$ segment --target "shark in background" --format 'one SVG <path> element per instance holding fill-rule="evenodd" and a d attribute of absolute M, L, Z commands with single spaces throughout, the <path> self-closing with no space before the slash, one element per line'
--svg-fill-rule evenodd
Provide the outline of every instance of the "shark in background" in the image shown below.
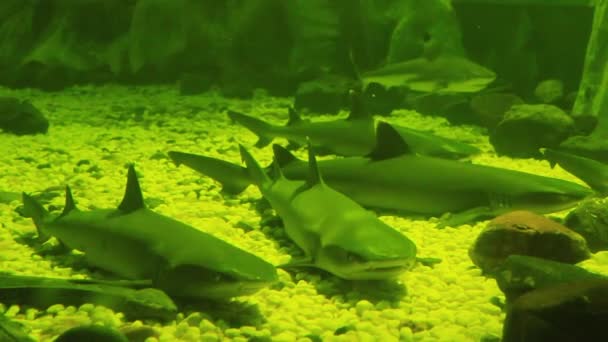
<path fill-rule="evenodd" d="M 259 188 L 264 197 L 282 219 L 286 233 L 305 253 L 306 259 L 292 262 L 288 266 L 308 266 L 322 269 L 344 279 L 353 280 L 373 280 L 393 278 L 414 265 L 416 261 L 416 245 L 404 235 L 380 220 L 371 212 L 365 209 L 345 195 L 333 189 L 324 182 L 322 174 L 319 170 L 312 148 L 309 143 L 308 150 L 309 155 L 306 180 L 289 180 L 282 175 L 279 164 L 274 164 L 273 179 L 262 169 L 250 153 L 241 144 L 240 149 L 242 158 L 253 181 Z"/>
<path fill-rule="evenodd" d="M 395 63 L 391 63 L 377 69 L 362 73 L 359 77 L 364 89 L 371 83 L 378 83 L 386 88 L 395 87 L 403 87 L 413 91 L 424 93 L 475 93 L 484 89 L 496 79 L 496 73 L 464 57 L 447 55 L 434 58 L 422 57 Z"/>
<path fill-rule="evenodd" d="M 164 291 L 171 296 L 190 298 L 215 299 L 224 299 L 253 293 L 278 280 L 275 267 L 260 258 L 211 235 L 173 219 L 156 213 L 146 208 L 134 167 L 131 165 L 128 170 L 128 178 L 124 197 L 118 208 L 81 211 L 76 207 L 70 188 L 66 187 L 66 200 L 63 212 L 58 217 L 52 217 L 42 205 L 29 195 L 23 194 L 24 211 L 34 220 L 40 238 L 54 237 L 64 246 L 82 251 L 88 264 L 107 271 L 128 280 L 152 280 L 152 285 Z"/>
<path fill-rule="evenodd" d="M 364 101 L 359 91 L 353 90 L 350 95 L 351 101 L 351 106 L 348 118 L 329 121 L 313 122 L 301 118 L 293 108 L 289 108 L 289 120 L 285 126 L 275 125 L 245 114 L 231 110 L 227 112 L 229 118 L 243 126 L 259 137 L 256 147 L 263 147 L 268 145 L 276 138 L 286 138 L 290 143 L 290 147 L 296 148 L 306 144 L 306 139 L 310 138 L 317 154 L 334 154 L 342 156 L 363 156 L 369 154 L 374 148 L 376 142 L 375 131 L 376 123 L 365 106 Z M 394 125 L 395 128 L 415 153 L 453 159 L 464 158 L 480 152 L 477 147 L 452 139 L 441 137 L 425 131 Z"/>
<path fill-rule="evenodd" d="M 377 143 L 373 152 L 366 157 L 350 157 L 319 161 L 318 166 L 325 181 L 329 186 L 351 198 L 364 207 L 430 217 L 442 217 L 438 226 L 456 226 L 494 217 L 513 210 L 530 210 L 539 213 L 551 213 L 571 208 L 593 192 L 590 188 L 569 181 L 517 171 L 482 165 L 417 155 L 412 153 L 397 131 L 391 125 L 379 122 L 376 133 Z M 253 180 L 241 166 L 218 159 L 175 151 L 170 151 L 169 156 L 177 165 L 183 164 L 222 183 L 225 189 L 233 194 L 244 190 Z M 300 160 L 280 146 L 274 145 L 275 163 L 279 164 L 285 177 L 294 180 L 306 180 L 309 172 L 306 162 Z"/>
<path fill-rule="evenodd" d="M 363 155 L 370 152 L 374 142 L 375 124 L 373 118 L 360 116 L 361 111 L 351 111 L 349 117 L 344 120 L 336 120 L 320 122 L 312 122 L 302 119 L 290 106 L 289 111 L 289 120 L 285 126 L 274 125 L 251 116 L 231 110 L 227 112 L 229 118 L 243 126 L 258 136 L 256 147 L 264 147 L 271 143 L 275 138 L 284 138 L 288 140 L 291 148 L 298 148 L 306 143 L 306 138 L 309 137 L 314 143 L 315 149 L 319 150 L 319 154 L 335 154 L 345 156 L 352 156 Z"/>

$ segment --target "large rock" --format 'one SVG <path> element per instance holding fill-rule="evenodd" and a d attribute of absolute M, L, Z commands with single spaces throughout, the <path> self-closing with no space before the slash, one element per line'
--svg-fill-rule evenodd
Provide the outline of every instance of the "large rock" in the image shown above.
<path fill-rule="evenodd" d="M 608 250 L 608 198 L 593 198 L 584 201 L 567 215 L 565 222 L 566 226 L 575 231 L 585 238 L 590 249 L 593 253 L 604 250 Z"/>
<path fill-rule="evenodd" d="M 387 89 L 378 84 L 373 83 L 366 87 L 363 95 L 363 99 L 369 112 L 373 115 L 379 115 L 386 116 L 390 115 L 393 110 L 404 107 L 404 94 L 403 90 L 396 87 L 394 87 Z"/>
<path fill-rule="evenodd" d="M 608 164 L 608 139 L 601 135 L 592 134 L 588 136 L 583 136 L 579 135 L 570 137 L 561 143 L 559 149 L 564 151 L 583 156 L 603 162 Z"/>
<path fill-rule="evenodd" d="M 24 23 L 23 26 L 31 26 L 38 36 L 35 44 L 19 62 L 16 68 L 19 74 L 13 81 L 14 86 L 33 86 L 48 90 L 60 90 L 69 85 L 78 82 L 106 82 L 114 76 L 110 73 L 119 71 L 122 60 L 122 54 L 127 52 L 125 34 L 128 29 L 131 15 L 130 7 L 121 0 L 89 0 L 87 1 L 39 1 L 30 23 Z"/>
<path fill-rule="evenodd" d="M 561 109 L 553 105 L 541 104 L 521 104 L 519 105 L 514 105 L 508 110 L 503 119 L 497 126 L 495 130 L 490 136 L 490 141 L 498 154 L 514 157 L 525 158 L 533 157 L 540 158 L 539 148 L 543 147 L 554 148 L 558 147 L 560 143 L 574 133 L 575 129 L 575 124 L 573 119 Z"/>
<path fill-rule="evenodd" d="M 470 101 L 470 105 L 472 109 L 477 116 L 480 124 L 489 129 L 492 130 L 503 120 L 505 114 L 513 105 L 522 104 L 525 102 L 518 96 L 511 93 L 500 93 L 491 92 L 487 93 L 483 93 L 473 96 Z"/>
<path fill-rule="evenodd" d="M 577 233 L 556 222 L 537 214 L 527 211 L 513 211 L 513 212 L 499 216 L 490 221 L 469 250 L 469 255 L 474 264 L 486 272 L 491 272 L 499 268 L 509 255 L 524 255 L 542 258 L 567 263 L 577 263 L 590 257 L 590 253 L 587 247 L 585 239 Z"/>
<path fill-rule="evenodd" d="M 536 87 L 534 91 L 534 95 L 536 99 L 542 103 L 550 104 L 557 102 L 564 97 L 564 85 L 561 80 L 553 79 L 548 79 L 540 82 Z"/>
<path fill-rule="evenodd" d="M 508 310 L 503 329 L 503 342 L 527 341 L 542 342 L 556 341 L 565 342 L 594 341 L 602 341 L 606 339 L 605 332 L 608 321 L 608 280 L 586 280 L 561 284 L 532 291 L 525 294 L 518 298 Z"/>
<path fill-rule="evenodd" d="M 20 101 L 19 99 L 10 97 L 0 97 L 0 127 L 3 131 L 13 133 L 19 135 L 45 133 L 48 131 L 49 123 L 42 113 L 37 109 L 28 101 Z"/>
<path fill-rule="evenodd" d="M 608 279 L 608 277 L 598 274 L 590 272 L 578 266 L 534 257 L 518 255 L 511 255 L 505 261 L 498 270 L 493 275 L 496 280 L 498 286 L 505 295 L 508 304 L 523 294 L 537 289 L 554 286 L 560 284 L 586 280 Z"/>
<path fill-rule="evenodd" d="M 307 112 L 319 114 L 337 114 L 341 109 L 346 107 L 348 103 L 348 94 L 349 90 L 356 86 L 356 82 L 348 78 L 335 75 L 327 75 L 327 76 L 311 81 L 304 82 L 300 84 L 295 94 L 294 105 L 295 109 L 299 112 Z"/>

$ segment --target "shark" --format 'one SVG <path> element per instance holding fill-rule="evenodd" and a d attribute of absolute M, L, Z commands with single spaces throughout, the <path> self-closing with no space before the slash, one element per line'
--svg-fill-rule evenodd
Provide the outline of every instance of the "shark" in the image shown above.
<path fill-rule="evenodd" d="M 272 178 L 260 166 L 253 156 L 240 144 L 240 151 L 248 172 L 262 194 L 283 221 L 285 232 L 291 240 L 305 252 L 305 258 L 292 262 L 286 266 L 296 266 L 315 267 L 347 280 L 370 280 L 391 279 L 412 267 L 416 261 L 416 245 L 403 234 L 383 222 L 373 213 L 365 209 L 348 197 L 333 189 L 324 182 L 315 157 L 312 146 L 308 143 L 308 174 L 306 180 L 290 180 L 284 177 L 279 166 L 275 163 Z"/>
<path fill-rule="evenodd" d="M 490 70 L 461 56 L 446 55 L 431 59 L 422 57 L 395 63 L 388 64 L 378 69 L 362 73 L 359 77 L 364 88 L 373 83 L 378 83 L 386 88 L 395 87 L 404 87 L 410 90 L 423 93 L 475 93 L 484 89 L 496 79 L 496 74 Z"/>
<path fill-rule="evenodd" d="M 543 214 L 569 209 L 585 198 L 593 194 L 593 189 L 570 181 L 484 165 L 419 155 L 412 153 L 405 142 L 390 124 L 379 122 L 377 129 L 377 146 L 369 155 L 361 157 L 346 157 L 319 161 L 318 165 L 328 185 L 367 208 L 426 217 L 440 217 L 437 227 L 457 226 L 491 218 L 513 210 L 528 210 Z M 213 174 L 215 180 L 221 183 L 234 194 L 243 190 L 253 181 L 240 166 L 208 157 L 174 151 L 170 151 L 168 156 L 178 165 L 183 164 L 205 175 Z M 302 181 L 308 177 L 306 162 L 298 159 L 290 152 L 278 145 L 274 145 L 274 163 L 278 163 L 285 178 Z"/>
<path fill-rule="evenodd" d="M 598 193 L 604 195 L 608 194 L 608 165 L 593 159 L 581 156 L 567 152 L 548 148 L 544 148 L 540 150 L 544 156 L 550 163 L 551 167 L 553 167 L 557 164 L 565 170 L 581 180 Z"/>
<path fill-rule="evenodd" d="M 245 127 L 258 136 L 255 146 L 259 148 L 267 146 L 276 138 L 286 138 L 290 143 L 290 147 L 296 148 L 305 144 L 307 137 L 313 142 L 316 154 L 334 154 L 342 156 L 363 156 L 369 154 L 374 148 L 376 141 L 375 135 L 376 129 L 376 123 L 366 107 L 360 91 L 353 90 L 350 94 L 351 103 L 349 116 L 345 119 L 315 122 L 302 119 L 293 108 L 289 108 L 289 120 L 285 126 L 274 125 L 249 115 L 232 110 L 228 110 L 227 114 L 230 119 Z M 402 126 L 392 125 L 415 153 L 453 159 L 461 159 L 481 152 L 477 147 L 457 140 L 443 137 L 424 131 Z"/>
<path fill-rule="evenodd" d="M 276 268 L 262 259 L 213 236 L 172 218 L 156 213 L 146 207 L 134 166 L 130 165 L 128 169 L 127 182 L 124 197 L 117 208 L 84 211 L 77 208 L 69 186 L 66 187 L 65 208 L 59 216 L 53 216 L 30 195 L 23 193 L 24 211 L 33 221 L 41 238 L 55 237 L 63 246 L 83 252 L 87 264 L 107 271 L 127 280 L 151 280 L 153 287 L 161 289 L 173 297 L 209 299 L 219 300 L 253 293 L 277 280 Z"/>
<path fill-rule="evenodd" d="M 333 154 L 345 156 L 355 156 L 369 153 L 374 144 L 375 122 L 371 116 L 363 116 L 361 111 L 352 109 L 347 119 L 318 122 L 313 122 L 302 119 L 293 107 L 288 107 L 289 119 L 285 126 L 274 125 L 249 115 L 232 110 L 227 111 L 228 117 L 233 121 L 243 126 L 258 136 L 255 146 L 259 148 L 267 146 L 276 138 L 284 138 L 288 140 L 291 148 L 297 148 L 306 144 L 307 137 L 315 143 L 314 147 L 320 155 Z"/>

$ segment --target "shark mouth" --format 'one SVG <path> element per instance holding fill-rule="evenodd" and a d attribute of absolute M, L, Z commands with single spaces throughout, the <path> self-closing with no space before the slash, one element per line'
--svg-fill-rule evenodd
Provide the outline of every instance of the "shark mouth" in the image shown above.
<path fill-rule="evenodd" d="M 349 279 L 382 279 L 393 278 L 404 272 L 412 267 L 415 261 L 414 260 L 392 259 L 393 260 L 372 261 L 356 265 L 347 270 L 349 274 Z"/>
<path fill-rule="evenodd" d="M 177 297 L 188 298 L 196 298 L 221 299 L 231 297 L 236 297 L 246 295 L 250 295 L 269 285 L 272 282 L 264 281 L 252 281 L 244 280 L 242 281 L 220 282 L 209 284 L 198 284 L 194 282 L 190 284 L 182 284 L 181 289 L 181 294 Z"/>

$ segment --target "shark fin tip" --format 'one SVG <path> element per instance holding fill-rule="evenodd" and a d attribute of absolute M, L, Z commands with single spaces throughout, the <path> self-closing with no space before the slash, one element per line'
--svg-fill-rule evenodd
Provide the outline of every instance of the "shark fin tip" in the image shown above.
<path fill-rule="evenodd" d="M 309 137 L 307 137 L 306 140 L 307 141 L 308 155 L 309 171 L 308 186 L 311 187 L 317 184 L 323 184 L 323 180 L 318 167 L 314 150 L 312 143 Z"/>
<path fill-rule="evenodd" d="M 303 121 L 301 117 L 292 105 L 288 107 L 288 112 L 289 118 L 287 123 L 286 126 L 289 126 L 297 124 Z"/>
<path fill-rule="evenodd" d="M 72 211 L 77 210 L 71 189 L 69 185 L 66 185 L 65 192 L 65 203 L 63 211 L 61 215 L 62 216 L 66 215 Z"/>
<path fill-rule="evenodd" d="M 129 163 L 128 167 L 127 184 L 125 189 L 125 193 L 122 201 L 118 207 L 121 211 L 126 212 L 131 212 L 140 209 L 145 208 L 143 196 L 139 182 L 135 168 L 134 163 Z"/>
<path fill-rule="evenodd" d="M 399 156 L 404 154 L 411 153 L 411 151 L 409 147 L 395 127 L 388 123 L 383 121 L 379 121 L 376 130 L 376 145 L 368 157 L 377 160 L 387 159 Z"/>
<path fill-rule="evenodd" d="M 293 154 L 285 148 L 280 145 L 276 144 L 273 144 L 272 147 L 273 151 L 274 159 L 279 165 L 279 166 L 283 167 L 293 162 L 298 160 L 298 158 Z"/>

